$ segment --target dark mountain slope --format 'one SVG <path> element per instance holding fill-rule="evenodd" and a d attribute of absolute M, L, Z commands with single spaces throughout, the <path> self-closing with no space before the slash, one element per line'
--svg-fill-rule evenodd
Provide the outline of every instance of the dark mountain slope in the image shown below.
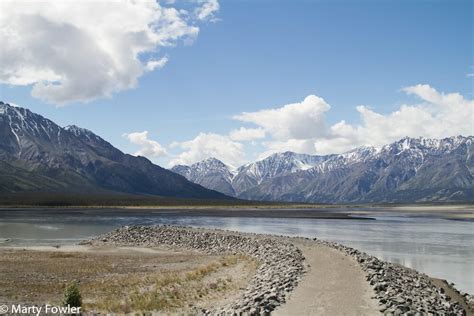
<path fill-rule="evenodd" d="M 363 147 L 341 154 L 321 156 L 302 155 L 289 152 L 275 154 L 265 159 L 247 164 L 233 171 L 231 178 L 226 176 L 226 186 L 233 189 L 235 196 L 246 199 L 276 201 L 339 203 L 417 202 L 447 201 L 474 201 L 474 150 L 473 137 L 454 136 L 443 139 L 413 138 L 407 137 L 381 148 Z M 230 168 L 215 168 L 205 163 L 197 163 L 190 167 L 180 166 L 173 170 L 209 188 L 218 189 L 225 186 L 210 181 L 209 176 L 216 178 L 216 173 L 225 174 Z"/>
<path fill-rule="evenodd" d="M 63 128 L 51 121 L 26 109 L 9 105 L 0 102 L 0 179 L 0 192 L 41 191 L 74 192 L 96 192 L 107 191 L 177 197 L 215 199 L 228 199 L 224 195 L 188 181 L 183 177 L 151 163 L 148 159 L 141 157 L 136 157 L 123 153 L 101 138 L 90 131 L 74 126 Z"/>
<path fill-rule="evenodd" d="M 401 202 L 434 201 L 474 201 L 473 150 L 472 137 L 451 137 L 441 140 L 415 139 L 407 138 L 383 147 L 372 155 L 361 161 L 356 160 L 341 166 L 330 168 L 326 170 L 316 167 L 312 169 L 266 180 L 259 185 L 241 194 L 241 198 L 312 202 L 341 203 Z M 333 164 L 329 159 L 325 164 Z"/>

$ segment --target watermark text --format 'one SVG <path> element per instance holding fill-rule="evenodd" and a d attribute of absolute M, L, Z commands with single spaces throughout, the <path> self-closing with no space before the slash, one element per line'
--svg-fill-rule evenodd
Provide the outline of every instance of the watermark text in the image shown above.
<path fill-rule="evenodd" d="M 15 314 L 19 315 L 23 314 L 28 315 L 34 315 L 38 316 L 43 315 L 49 315 L 53 314 L 64 315 L 81 314 L 81 307 L 73 307 L 69 305 L 65 306 L 56 306 L 48 304 L 41 306 L 30 306 L 19 304 L 14 304 L 8 305 L 4 304 L 0 306 L 0 314 Z"/>

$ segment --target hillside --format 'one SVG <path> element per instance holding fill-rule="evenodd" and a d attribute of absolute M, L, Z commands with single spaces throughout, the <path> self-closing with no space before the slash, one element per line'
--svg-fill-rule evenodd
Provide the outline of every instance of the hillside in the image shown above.
<path fill-rule="evenodd" d="M 125 154 L 91 131 L 75 126 L 61 127 L 49 120 L 24 108 L 14 106 L 0 102 L 0 176 L 0 193 L 34 192 L 81 193 L 110 193 L 115 192 L 139 195 L 153 195 L 167 197 L 204 199 L 228 199 L 229 197 L 188 181 L 183 177 L 154 164 L 146 158 Z"/>

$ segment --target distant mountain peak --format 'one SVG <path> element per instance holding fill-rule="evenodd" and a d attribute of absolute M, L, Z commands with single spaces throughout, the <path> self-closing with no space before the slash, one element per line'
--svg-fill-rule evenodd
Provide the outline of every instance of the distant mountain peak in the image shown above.
<path fill-rule="evenodd" d="M 89 139 L 102 140 L 104 140 L 103 139 L 91 131 L 85 128 L 82 128 L 75 125 L 69 125 L 63 128 L 68 131 L 78 137 L 85 137 Z"/>
<path fill-rule="evenodd" d="M 354 162 L 363 161 L 373 156 L 379 152 L 381 150 L 373 146 L 364 145 L 338 155 L 346 159 L 348 159 L 348 161 Z"/>
<path fill-rule="evenodd" d="M 422 150 L 443 151 L 448 151 L 455 150 L 458 146 L 468 142 L 468 143 L 472 142 L 473 136 L 466 136 L 458 135 L 440 139 L 424 137 L 419 137 L 415 138 L 409 137 L 405 137 L 397 141 L 391 143 L 382 147 L 382 150 L 396 150 L 400 152 L 410 150 Z"/>
<path fill-rule="evenodd" d="M 225 166 L 227 165 L 220 160 L 214 157 L 210 157 L 198 162 L 194 163 L 196 164 L 200 164 L 202 163 L 209 164 L 219 166 Z"/>
<path fill-rule="evenodd" d="M 25 108 L 19 107 L 18 105 L 14 105 L 0 101 L 0 114 L 6 115 L 19 117 L 20 119 L 24 119 L 25 117 L 33 114 L 31 111 Z"/>
<path fill-rule="evenodd" d="M 177 165 L 171 168 L 172 171 L 185 177 L 189 180 L 205 187 L 214 187 L 212 189 L 228 195 L 235 195 L 231 184 L 237 172 L 234 167 L 227 165 L 217 158 L 210 157 L 188 166 L 184 165 Z"/>
<path fill-rule="evenodd" d="M 92 134 L 94 133 L 89 130 L 84 128 L 79 127 L 76 125 L 68 125 L 64 127 L 64 129 L 69 131 L 76 135 L 77 136 L 83 134 Z"/>
<path fill-rule="evenodd" d="M 220 160 L 216 158 L 212 157 L 210 157 L 200 161 L 196 162 L 186 167 L 190 167 L 192 169 L 200 169 L 204 171 L 214 170 L 219 169 L 224 169 L 230 171 L 234 170 L 235 168 L 226 164 Z"/>
<path fill-rule="evenodd" d="M 424 201 L 474 200 L 474 170 L 472 141 L 474 136 L 454 136 L 441 139 L 404 137 L 382 147 L 362 146 L 343 153 L 321 156 L 295 153 L 290 151 L 275 153 L 263 159 L 248 163 L 238 168 L 233 177 L 223 177 L 220 169 L 221 163 L 209 159 L 192 165 L 172 170 L 206 187 L 216 190 L 226 189 L 226 194 L 234 192 L 235 197 L 268 200 L 309 202 L 325 202 Z"/>

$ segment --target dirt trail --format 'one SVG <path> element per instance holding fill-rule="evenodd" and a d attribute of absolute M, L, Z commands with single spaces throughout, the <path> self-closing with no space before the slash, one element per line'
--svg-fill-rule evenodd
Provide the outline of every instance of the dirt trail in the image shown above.
<path fill-rule="evenodd" d="M 302 280 L 298 286 L 290 295 L 286 303 L 275 311 L 274 315 L 382 315 L 378 310 L 377 300 L 370 298 L 375 295 L 369 284 L 365 279 L 365 275 L 356 261 L 340 252 L 331 248 L 306 241 L 299 241 L 295 243 L 303 252 L 307 262 L 310 266 L 308 272 L 304 275 Z"/>

